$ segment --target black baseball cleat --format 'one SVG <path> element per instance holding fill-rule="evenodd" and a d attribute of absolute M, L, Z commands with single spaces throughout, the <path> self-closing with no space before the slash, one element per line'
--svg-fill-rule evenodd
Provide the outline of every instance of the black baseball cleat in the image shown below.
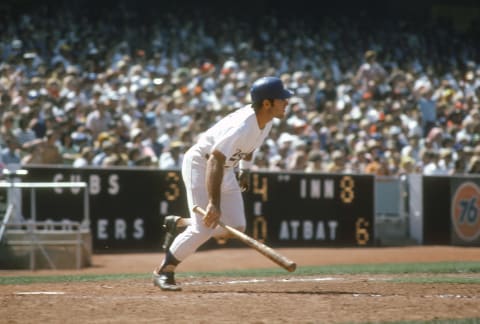
<path fill-rule="evenodd" d="M 179 229 L 177 226 L 177 222 L 182 217 L 174 215 L 173 215 L 169 215 L 164 218 L 164 219 L 163 229 L 165 230 L 165 234 L 164 241 L 162 247 L 166 252 L 174 240 L 175 238 L 184 228 Z"/>
<path fill-rule="evenodd" d="M 157 273 L 155 270 L 152 277 L 154 286 L 159 287 L 161 290 L 166 291 L 180 291 L 183 289 L 178 285 L 176 284 L 174 276 L 174 272 L 165 272 Z"/>

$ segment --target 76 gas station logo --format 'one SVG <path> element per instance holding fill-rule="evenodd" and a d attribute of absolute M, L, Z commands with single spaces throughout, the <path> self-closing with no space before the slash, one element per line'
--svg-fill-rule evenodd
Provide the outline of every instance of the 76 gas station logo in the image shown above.
<path fill-rule="evenodd" d="M 451 211 L 452 223 L 458 236 L 462 239 L 468 241 L 472 241 L 480 236 L 480 189 L 474 182 L 466 182 L 459 186 L 455 192 L 452 202 L 452 209 Z"/>

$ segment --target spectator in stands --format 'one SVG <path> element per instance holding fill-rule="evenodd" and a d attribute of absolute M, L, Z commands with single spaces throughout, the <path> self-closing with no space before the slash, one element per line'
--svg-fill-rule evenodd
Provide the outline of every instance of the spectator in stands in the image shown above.
<path fill-rule="evenodd" d="M 62 164 L 63 160 L 57 145 L 58 135 L 57 131 L 53 130 L 48 130 L 44 138 L 40 139 L 36 139 L 32 141 L 25 143 L 23 147 L 28 153 L 22 160 L 22 164 Z"/>
<path fill-rule="evenodd" d="M 147 128 L 146 133 L 142 142 L 142 146 L 146 147 L 147 148 L 154 153 L 155 157 L 154 161 L 158 161 L 159 158 L 163 150 L 163 146 L 157 141 L 158 137 L 158 134 L 157 127 L 153 125 Z M 182 138 L 180 138 L 180 141 L 182 141 Z"/>
<path fill-rule="evenodd" d="M 445 175 L 447 174 L 446 170 L 442 169 L 439 164 L 439 153 L 435 150 L 431 149 L 424 151 L 423 163 L 424 167 L 423 168 L 423 174 L 426 175 Z"/>
<path fill-rule="evenodd" d="M 92 160 L 92 165 L 96 166 L 100 166 L 103 165 L 103 161 L 106 157 L 114 154 L 114 146 L 113 139 L 109 138 L 108 134 L 106 137 L 100 137 L 98 143 L 97 151 L 95 153 L 94 151 L 94 156 Z"/>
<path fill-rule="evenodd" d="M 87 146 L 86 146 L 81 149 L 80 155 L 72 162 L 73 167 L 82 168 L 80 167 L 85 167 L 91 165 L 94 155 L 91 147 Z"/>
<path fill-rule="evenodd" d="M 455 160 L 453 170 L 448 174 L 451 175 L 461 175 L 467 173 L 468 169 L 467 170 L 467 165 L 465 160 L 460 158 L 460 159 Z"/>
<path fill-rule="evenodd" d="M 183 103 L 181 99 L 181 93 L 177 91 L 174 93 L 175 97 L 170 96 L 166 96 L 161 100 L 157 106 L 155 111 L 156 115 L 156 125 L 159 132 L 161 134 L 168 131 L 168 127 L 174 128 L 179 125 L 182 117 L 183 113 L 179 106 L 179 105 Z"/>
<path fill-rule="evenodd" d="M 451 148 L 448 148 L 444 147 L 439 150 L 439 157 L 440 159 L 438 163 L 439 167 L 442 171 L 443 173 L 447 174 L 451 174 L 454 172 L 455 166 L 455 161 L 453 157 L 453 152 Z"/>
<path fill-rule="evenodd" d="M 383 89 L 384 84 L 383 84 L 387 77 L 387 74 L 385 70 L 382 65 L 377 62 L 377 55 L 376 51 L 372 50 L 367 50 L 364 55 L 364 63 L 361 64 L 356 73 L 355 79 L 354 81 L 357 87 L 360 91 L 362 95 L 368 94 L 373 97 L 378 98 L 383 97 L 385 91 Z"/>
<path fill-rule="evenodd" d="M 287 170 L 292 171 L 303 171 L 306 169 L 307 165 L 307 156 L 305 152 L 306 151 L 297 151 L 291 156 L 289 167 L 288 165 Z"/>
<path fill-rule="evenodd" d="M 398 172 L 398 175 L 405 175 L 414 173 L 418 173 L 415 171 L 417 171 L 415 167 L 416 163 L 414 159 L 412 157 L 408 156 L 402 156 L 401 159 L 400 168 Z"/>
<path fill-rule="evenodd" d="M 253 158 L 253 163 L 251 167 L 251 171 L 264 171 L 269 169 L 269 160 L 267 155 L 264 151 L 258 150 L 260 151 L 255 152 Z"/>
<path fill-rule="evenodd" d="M 294 148 L 294 152 L 292 154 L 287 166 L 287 169 L 293 171 L 304 171 L 307 165 L 307 146 L 306 142 L 300 139 L 299 139 L 293 144 Z"/>
<path fill-rule="evenodd" d="M 171 142 L 177 139 L 176 132 L 177 128 L 174 124 L 170 123 L 169 123 L 165 125 L 165 132 L 158 137 L 157 141 L 164 149 L 168 150 Z"/>
<path fill-rule="evenodd" d="M 108 100 L 105 98 L 100 98 L 100 93 L 96 92 L 97 97 L 94 97 L 93 103 L 93 110 L 87 115 L 86 122 L 86 126 L 91 132 L 93 137 L 96 138 L 101 132 L 105 132 L 109 130 L 109 126 L 112 121 L 111 113 L 107 110 Z"/>
<path fill-rule="evenodd" d="M 219 36 L 208 21 L 177 11 L 164 13 L 176 28 L 166 28 L 156 21 L 147 22 L 156 33 L 146 33 L 122 12 L 107 6 L 95 9 L 100 18 L 108 9 L 136 38 L 117 32 L 105 20 L 87 35 L 78 31 L 82 15 L 63 6 L 49 9 L 59 14 L 42 17 L 39 12 L 21 13 L 30 17 L 27 29 L 23 18 L 15 14 L 16 10 L 6 12 L 10 31 L 0 41 L 0 114 L 2 118 L 0 144 L 4 149 L 4 132 L 15 134 L 21 143 L 32 142 L 32 130 L 36 139 L 43 139 L 47 131 L 55 129 L 63 118 L 73 119 L 74 123 L 60 128 L 59 133 L 71 132 L 74 144 L 97 151 L 95 141 L 101 132 L 108 132 L 112 138 L 120 143 L 128 143 L 130 131 L 138 127 L 144 132 L 144 145 L 150 147 L 157 157 L 170 141 L 180 140 L 189 146 L 199 134 L 227 111 L 237 108 L 234 104 L 249 101 L 244 87 L 260 73 L 280 76 L 296 93 L 288 112 L 289 128 L 283 123 L 274 125 L 268 142 L 271 169 L 284 170 L 294 157 L 293 144 L 298 137 L 309 142 L 318 141 L 323 152 L 343 151 L 348 170 L 358 170 L 355 142 L 382 141 L 375 155 L 369 150 L 364 154 L 380 165 L 385 157 L 391 173 L 401 166 L 401 160 L 410 155 L 415 161 L 415 170 L 422 166 L 421 151 L 434 149 L 441 154 L 443 148 L 451 148 L 457 173 L 469 164 L 472 147 L 480 140 L 479 120 L 480 80 L 478 57 L 466 58 L 466 53 L 478 53 L 478 45 L 471 33 L 459 32 L 433 21 L 427 26 L 410 20 L 408 43 L 395 20 L 374 19 L 368 14 L 335 23 L 336 34 L 329 33 L 331 26 L 321 19 L 299 23 L 297 19 L 286 20 L 284 32 L 278 33 L 271 16 L 255 25 L 245 24 L 241 18 L 232 16 L 222 27 L 222 31 L 236 35 L 237 47 Z M 273 55 L 265 44 L 267 39 L 272 43 L 282 42 L 285 46 Z M 246 35 L 261 28 L 263 37 L 252 42 Z M 446 53 L 442 48 L 446 42 L 456 44 L 456 51 Z M 427 141 L 431 128 L 439 128 L 441 135 Z M 288 149 L 280 139 L 286 135 L 293 138 Z M 353 24 L 361 35 L 370 35 L 366 40 L 350 32 Z M 58 26 L 62 33 L 50 34 L 50 25 Z M 51 35 L 49 42 L 37 41 L 41 34 Z M 311 29 L 325 35 L 319 43 Z M 438 31 L 433 39 L 426 36 L 429 29 Z M 3 121 L 11 117 L 14 121 L 6 128 Z M 315 148 L 308 146 L 304 152 L 308 156 Z M 189 20 L 188 27 L 180 23 L 180 18 Z M 60 17 L 70 16 L 68 25 Z M 396 149 L 389 143 L 388 139 L 394 139 Z M 91 16 L 90 20 L 94 25 L 98 18 Z M 372 48 L 364 53 L 365 43 Z M 156 134 L 148 128 L 156 125 Z M 400 150 L 402 158 L 398 158 L 395 150 Z M 180 135 L 185 129 L 188 139 Z M 24 115 L 28 121 L 25 129 Z M 172 124 L 175 132 L 168 130 Z"/>
<path fill-rule="evenodd" d="M 21 146 L 14 137 L 8 137 L 4 139 L 6 145 L 6 147 L 1 150 L 1 157 L 0 161 L 6 166 L 11 165 L 19 165 L 21 162 L 21 158 L 19 152 Z"/>
<path fill-rule="evenodd" d="M 416 94 L 417 99 L 419 108 L 421 113 L 421 120 L 423 138 L 429 135 L 431 129 L 436 126 L 437 114 L 437 101 L 433 94 L 434 90 L 432 89 L 430 85 L 425 85 L 420 88 Z"/>
<path fill-rule="evenodd" d="M 480 174 L 480 157 L 476 156 L 473 156 L 470 160 L 468 165 L 468 169 L 467 172 L 470 174 Z"/>
<path fill-rule="evenodd" d="M 128 144 L 132 147 L 137 147 L 140 151 L 141 156 L 143 157 L 147 157 L 150 159 L 151 163 L 157 163 L 157 157 L 151 146 L 145 145 L 144 138 L 144 133 L 142 129 L 140 128 L 133 128 L 130 133 L 130 141 Z"/>
<path fill-rule="evenodd" d="M 367 166 L 370 161 L 370 155 L 368 154 L 364 144 L 362 143 L 355 148 L 354 149 L 354 153 L 350 161 L 350 166 L 351 170 L 349 170 L 353 173 L 360 174 L 364 173 Z"/>
<path fill-rule="evenodd" d="M 118 140 L 113 139 L 107 140 L 102 143 L 104 157 L 99 159 L 101 160 L 100 165 L 104 167 L 115 166 L 128 166 L 128 156 L 124 152 L 124 147 Z M 95 155 L 94 159 L 97 157 Z"/>
<path fill-rule="evenodd" d="M 331 159 L 329 163 L 328 163 L 326 167 L 326 171 L 330 173 L 342 173 L 346 171 L 346 164 L 344 154 L 341 150 L 336 150 L 331 153 Z"/>
<path fill-rule="evenodd" d="M 165 149 L 163 153 L 160 155 L 158 167 L 161 169 L 173 169 L 180 170 L 182 165 L 183 159 L 184 150 L 185 148 L 183 143 L 179 141 L 174 141 L 170 143 L 169 147 Z"/>
<path fill-rule="evenodd" d="M 323 165 L 323 155 L 322 151 L 318 150 L 313 150 L 309 152 L 307 159 L 307 165 L 305 169 L 305 172 L 312 173 L 316 172 L 320 173 L 325 171 Z"/>
<path fill-rule="evenodd" d="M 18 143 L 21 145 L 25 144 L 27 142 L 34 140 L 36 137 L 34 131 L 29 128 L 30 120 L 31 120 L 29 114 L 28 115 L 29 110 L 22 113 L 20 114 L 18 122 L 18 127 L 16 127 L 13 131 L 13 132 Z"/>
<path fill-rule="evenodd" d="M 8 111 L 3 114 L 2 119 L 2 123 L 0 127 L 0 145 L 5 146 L 5 139 L 7 138 L 11 138 L 15 137 L 15 135 L 13 131 L 15 126 L 15 116 L 14 112 L 10 111 Z"/>
<path fill-rule="evenodd" d="M 417 133 L 412 133 L 408 138 L 408 144 L 401 149 L 401 153 L 402 157 L 406 157 L 407 156 L 411 157 L 416 161 L 420 161 L 421 157 L 420 155 L 422 150 L 422 146 L 420 143 L 420 135 Z"/>
<path fill-rule="evenodd" d="M 70 132 L 63 132 L 60 136 L 60 138 L 58 143 L 59 151 L 63 159 L 63 163 L 69 165 L 73 164 L 73 161 L 76 159 L 80 152 L 80 148 L 76 145 L 72 139 Z"/>

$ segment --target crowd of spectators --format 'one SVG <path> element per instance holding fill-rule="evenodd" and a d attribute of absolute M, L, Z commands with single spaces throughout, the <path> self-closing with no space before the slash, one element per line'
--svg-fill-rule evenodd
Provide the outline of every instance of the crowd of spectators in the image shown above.
<path fill-rule="evenodd" d="M 0 37 L 0 139 L 2 164 L 62 164 L 84 167 L 138 166 L 165 169 L 179 168 L 184 152 L 207 127 L 229 112 L 249 104 L 249 86 L 258 76 L 277 75 L 296 94 L 290 99 L 285 120 L 276 120 L 269 139 L 254 156 L 254 169 L 387 175 L 414 173 L 437 175 L 480 173 L 480 45 L 471 34 L 458 32 L 447 22 L 424 22 L 372 20 L 369 16 L 321 18 L 313 21 L 293 18 L 281 19 L 273 14 L 252 19 L 201 14 L 195 10 L 179 13 L 159 13 L 152 20 L 128 10 L 120 3 L 113 9 L 99 9 L 98 15 L 88 16 L 63 7 L 53 16 L 45 7 L 17 16 L 9 16 L 0 23 L 3 31 Z"/>

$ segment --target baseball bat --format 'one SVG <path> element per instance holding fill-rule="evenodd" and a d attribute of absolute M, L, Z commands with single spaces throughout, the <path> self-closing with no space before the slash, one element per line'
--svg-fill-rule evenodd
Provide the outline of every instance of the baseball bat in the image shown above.
<path fill-rule="evenodd" d="M 219 221 L 218 224 L 220 226 L 229 232 L 229 233 L 249 246 L 253 248 L 288 271 L 291 272 L 295 271 L 296 267 L 296 263 L 292 261 L 285 257 L 266 245 L 260 242 L 240 231 L 228 225 L 225 225 L 223 222 Z M 193 211 L 200 214 L 205 217 L 206 211 L 199 206 L 194 206 Z"/>

